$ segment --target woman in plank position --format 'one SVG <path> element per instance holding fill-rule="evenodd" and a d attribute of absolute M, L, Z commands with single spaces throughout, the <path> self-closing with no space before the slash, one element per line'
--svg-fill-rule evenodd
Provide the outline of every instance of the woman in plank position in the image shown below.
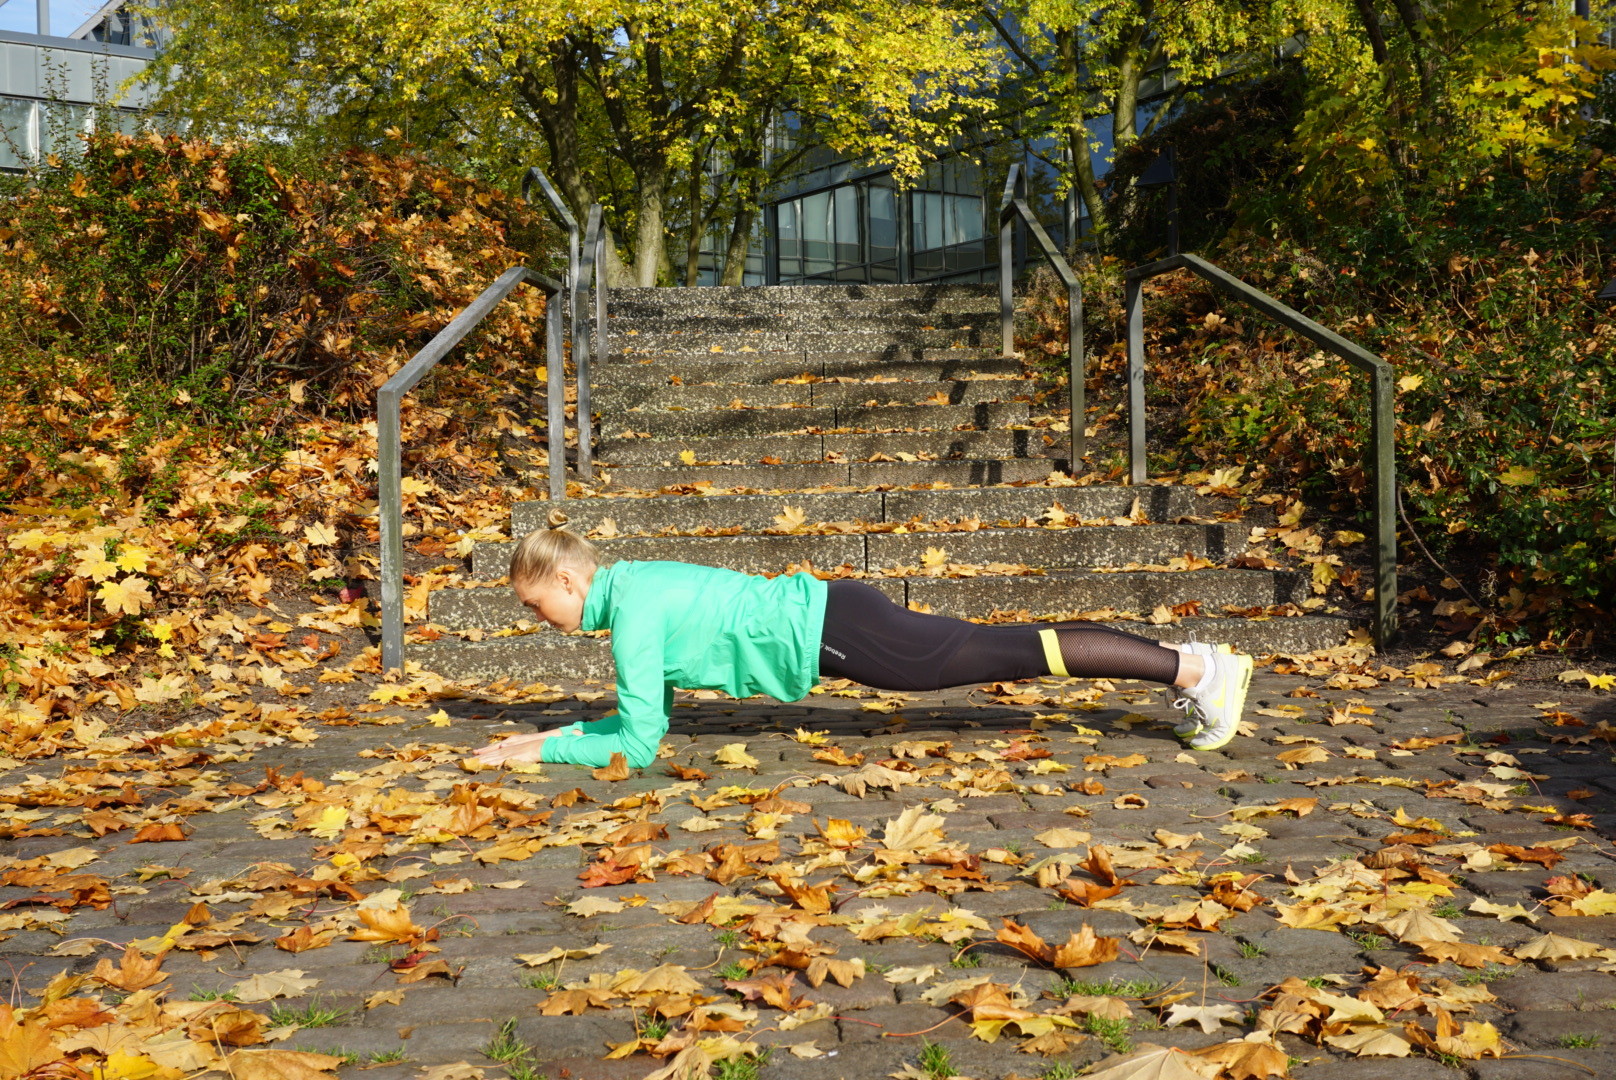
<path fill-rule="evenodd" d="M 668 728 L 674 687 L 711 688 L 742 698 L 761 693 L 789 702 L 805 697 L 821 676 L 849 679 L 882 690 L 919 691 L 1053 675 L 1155 681 L 1184 690 L 1175 705 L 1187 713 L 1174 731 L 1194 749 L 1218 750 L 1235 736 L 1253 667 L 1251 657 L 1203 643 L 1169 646 L 1091 622 L 987 625 L 906 610 L 869 585 L 853 580 L 824 581 L 805 573 L 767 577 L 671 561 L 621 561 L 602 568 L 596 547 L 558 524 L 527 535 L 516 545 L 509 576 L 519 600 L 541 620 L 563 631 L 609 629 L 617 675 L 618 715 L 500 741 L 476 753 L 487 764 L 532 760 L 605 767 L 617 751 L 635 768 L 649 767 Z"/>

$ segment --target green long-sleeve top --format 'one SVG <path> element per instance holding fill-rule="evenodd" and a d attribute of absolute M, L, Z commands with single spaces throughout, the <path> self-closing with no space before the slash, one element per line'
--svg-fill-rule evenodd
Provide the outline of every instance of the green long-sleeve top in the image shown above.
<path fill-rule="evenodd" d="M 649 767 L 668 728 L 674 687 L 719 689 L 739 699 L 761 693 L 783 701 L 801 700 L 818 681 L 827 584 L 807 572 L 768 578 L 729 570 L 668 561 L 621 561 L 596 570 L 584 602 L 581 630 L 609 629 L 617 679 L 618 715 L 562 730 L 573 732 L 543 742 L 542 761 L 607 766 L 614 752 L 622 752 L 631 768 Z"/>

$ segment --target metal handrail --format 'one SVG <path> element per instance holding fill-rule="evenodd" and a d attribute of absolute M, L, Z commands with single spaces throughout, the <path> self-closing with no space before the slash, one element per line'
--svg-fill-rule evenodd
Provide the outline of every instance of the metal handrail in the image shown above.
<path fill-rule="evenodd" d="M 569 308 L 574 327 L 578 326 L 583 316 L 583 308 L 580 296 L 580 234 L 577 221 L 545 173 L 537 167 L 529 167 L 523 179 L 522 192 L 523 201 L 532 204 L 531 192 L 534 185 L 538 185 L 550 206 L 568 233 L 568 269 L 565 281 L 569 289 Z"/>
<path fill-rule="evenodd" d="M 1014 356 L 1013 323 L 1013 269 L 1014 229 L 1018 219 L 1024 224 L 1054 271 L 1066 286 L 1068 294 L 1069 391 L 1071 413 L 1069 470 L 1074 477 L 1081 471 L 1086 449 L 1086 412 L 1085 393 L 1086 365 L 1084 357 L 1081 284 L 1057 246 L 1034 215 L 1026 199 L 1026 180 L 1020 162 L 1011 167 L 1004 189 L 999 216 L 999 272 L 1002 351 L 1005 356 Z"/>
<path fill-rule="evenodd" d="M 566 287 L 560 282 L 522 266 L 510 267 L 378 390 L 378 506 L 381 556 L 380 579 L 382 619 L 381 650 L 383 671 L 402 669 L 404 640 L 403 586 L 403 545 L 400 407 L 403 396 L 416 386 L 441 359 L 522 283 L 530 283 L 546 291 L 545 319 L 548 384 L 549 495 L 553 502 L 565 496 L 563 305 L 556 302 Z"/>
<path fill-rule="evenodd" d="M 1387 362 L 1245 282 L 1196 256 L 1182 253 L 1129 270 L 1125 275 L 1128 363 L 1130 484 L 1146 483 L 1143 306 L 1143 281 L 1179 269 L 1188 269 L 1231 297 L 1246 303 L 1371 376 L 1371 433 L 1375 495 L 1373 513 L 1376 538 L 1374 639 L 1379 650 L 1393 643 L 1398 633 L 1395 607 L 1397 591 L 1396 495 L 1393 369 Z"/>

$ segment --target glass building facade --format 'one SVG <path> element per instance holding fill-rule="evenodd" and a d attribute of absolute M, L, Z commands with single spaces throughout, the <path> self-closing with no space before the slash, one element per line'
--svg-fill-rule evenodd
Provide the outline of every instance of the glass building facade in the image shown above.
<path fill-rule="evenodd" d="M 1080 200 L 1058 194 L 1061 147 L 1054 140 L 969 147 L 932 162 L 911 186 L 900 190 L 888 169 L 861 169 L 822 150 L 809 151 L 797 168 L 767 193 L 754 228 L 743 284 L 793 284 L 951 282 L 994 282 L 998 275 L 997 210 L 1011 163 L 1020 162 L 1028 177 L 1031 203 L 1054 240 L 1064 245 L 1069 237 L 1081 235 L 1085 222 Z M 719 283 L 726 237 L 716 232 L 703 243 L 698 284 Z M 783 124 L 771 136 L 770 152 L 781 154 L 793 150 L 795 131 Z M 1096 155 L 1103 173 L 1108 145 Z M 1024 260 L 1024 244 L 1018 241 L 1017 262 Z"/>

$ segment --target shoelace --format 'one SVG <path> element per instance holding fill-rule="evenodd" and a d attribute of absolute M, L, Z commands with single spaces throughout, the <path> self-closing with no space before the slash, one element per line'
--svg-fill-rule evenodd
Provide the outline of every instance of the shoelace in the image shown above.
<path fill-rule="evenodd" d="M 1172 708 L 1185 712 L 1188 717 L 1200 719 L 1198 705 L 1192 698 L 1186 697 L 1181 697 L 1173 701 Z"/>

